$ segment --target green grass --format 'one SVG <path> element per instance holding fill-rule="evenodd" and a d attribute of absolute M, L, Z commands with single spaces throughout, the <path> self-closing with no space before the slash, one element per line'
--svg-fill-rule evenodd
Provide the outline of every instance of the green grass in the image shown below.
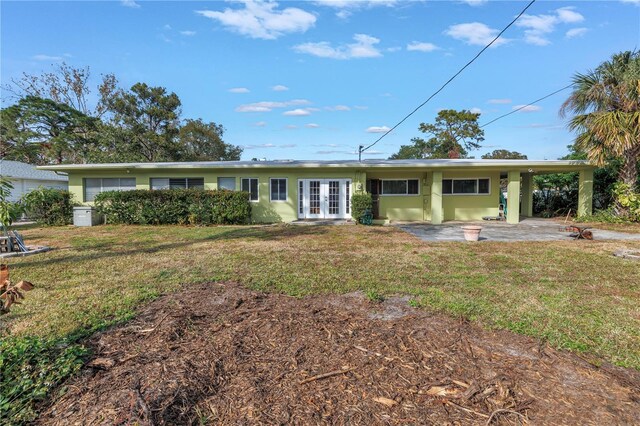
<path fill-rule="evenodd" d="M 475 320 L 488 327 L 502 328 L 544 339 L 556 347 L 577 351 L 597 360 L 606 360 L 618 365 L 640 369 L 640 268 L 638 264 L 611 256 L 612 252 L 621 247 L 640 249 L 640 242 L 581 241 L 514 243 L 424 243 L 394 228 L 380 227 L 305 227 L 283 226 L 253 227 L 178 227 L 103 226 L 92 228 L 57 227 L 25 229 L 23 233 L 29 244 L 46 244 L 55 247 L 53 251 L 35 256 L 9 260 L 12 279 L 32 281 L 37 287 L 28 294 L 25 303 L 0 319 L 0 329 L 10 330 L 13 339 L 37 337 L 46 340 L 73 342 L 99 329 L 130 319 L 142 304 L 161 295 L 195 283 L 219 281 L 237 281 L 253 289 L 299 296 L 314 294 L 343 293 L 360 290 L 376 301 L 392 293 L 410 294 L 413 305 Z M 73 371 L 62 369 L 62 376 Z"/>

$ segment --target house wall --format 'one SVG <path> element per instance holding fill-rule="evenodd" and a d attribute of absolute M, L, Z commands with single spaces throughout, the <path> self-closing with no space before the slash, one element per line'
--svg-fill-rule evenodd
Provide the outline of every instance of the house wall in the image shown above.
<path fill-rule="evenodd" d="M 10 181 L 14 187 L 11 191 L 7 201 L 16 202 L 24 195 L 39 187 L 61 189 L 67 189 L 67 182 L 63 181 L 35 180 L 33 179 L 10 179 Z"/>
<path fill-rule="evenodd" d="M 219 177 L 236 177 L 236 189 L 241 189 L 241 178 L 258 178 L 259 184 L 259 201 L 252 203 L 252 219 L 256 222 L 272 223 L 277 222 L 289 222 L 297 219 L 298 193 L 298 179 L 321 178 L 343 178 L 352 180 L 353 193 L 357 192 L 359 187 L 364 189 L 366 174 L 353 169 L 278 169 L 274 168 L 264 169 L 251 168 L 247 169 L 218 169 L 214 172 L 210 169 L 194 169 L 186 170 L 168 169 L 132 170 L 129 174 L 124 171 L 73 171 L 69 173 L 69 189 L 74 195 L 75 199 L 86 204 L 93 204 L 84 200 L 83 178 L 115 178 L 136 177 L 136 189 L 150 189 L 150 178 L 182 178 L 187 177 L 204 178 L 205 189 L 215 190 L 218 186 L 217 181 Z M 287 178 L 287 201 L 270 201 L 270 190 L 269 186 L 271 178 Z"/>
<path fill-rule="evenodd" d="M 460 178 L 490 178 L 490 194 L 484 195 L 443 195 L 443 213 L 444 220 L 481 220 L 483 216 L 497 216 L 499 203 L 500 189 L 500 171 L 444 171 L 443 173 L 443 179 Z"/>
<path fill-rule="evenodd" d="M 217 177 L 236 177 L 236 188 L 241 189 L 241 178 L 259 178 L 259 201 L 252 204 L 252 219 L 256 222 L 289 222 L 297 219 L 298 195 L 298 179 L 323 178 L 343 178 L 352 180 L 352 193 L 361 192 L 366 186 L 366 179 L 420 179 L 420 194 L 400 196 L 380 195 L 380 216 L 387 221 L 431 221 L 431 193 L 432 171 L 378 170 L 332 169 L 273 168 L 263 169 L 250 168 L 244 169 L 197 169 L 158 169 L 123 171 L 81 171 L 69 173 L 69 189 L 78 201 L 84 202 L 83 178 L 136 177 L 136 189 L 150 189 L 150 178 L 176 178 L 187 177 L 204 178 L 205 189 L 217 189 Z M 500 171 L 448 171 L 444 170 L 442 179 L 455 178 L 491 178 L 491 193 L 487 195 L 443 195 L 443 220 L 479 220 L 484 216 L 497 216 L 500 190 Z M 288 182 L 287 201 L 270 201 L 269 183 L 271 178 L 286 178 Z"/>
<path fill-rule="evenodd" d="M 419 221 L 430 220 L 430 186 L 429 173 L 422 171 L 369 171 L 367 174 L 367 179 L 420 179 L 420 194 L 416 195 L 380 195 L 379 210 L 380 218 L 386 221 Z"/>

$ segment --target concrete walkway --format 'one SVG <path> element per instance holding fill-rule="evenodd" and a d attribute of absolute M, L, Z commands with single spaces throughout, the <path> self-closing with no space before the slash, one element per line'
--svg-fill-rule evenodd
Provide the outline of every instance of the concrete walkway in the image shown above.
<path fill-rule="evenodd" d="M 432 225 L 428 223 L 394 223 L 393 225 L 426 241 L 465 241 L 461 227 L 465 225 L 478 225 L 483 227 L 480 236 L 480 241 L 549 241 L 572 240 L 571 232 L 561 231 L 566 225 L 561 222 L 535 218 L 526 218 L 516 225 L 493 221 L 469 222 L 446 222 L 441 225 Z M 592 229 L 594 240 L 640 240 L 640 234 L 635 234 L 604 230 Z"/>

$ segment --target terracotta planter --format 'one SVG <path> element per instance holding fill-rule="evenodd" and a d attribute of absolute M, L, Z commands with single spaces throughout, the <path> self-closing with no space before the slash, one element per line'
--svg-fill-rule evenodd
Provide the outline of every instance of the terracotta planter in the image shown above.
<path fill-rule="evenodd" d="M 482 229 L 482 227 L 480 226 L 474 226 L 468 225 L 470 226 L 462 226 L 462 229 L 464 233 L 464 237 L 466 241 L 477 241 L 479 240 L 479 236 Z"/>

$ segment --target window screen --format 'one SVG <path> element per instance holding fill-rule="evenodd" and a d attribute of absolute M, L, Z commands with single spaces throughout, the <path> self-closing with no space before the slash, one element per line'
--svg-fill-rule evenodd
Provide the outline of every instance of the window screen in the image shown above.
<path fill-rule="evenodd" d="M 258 178 L 241 178 L 241 190 L 245 192 L 250 192 L 250 201 L 258 201 L 259 197 L 258 192 Z"/>
<path fill-rule="evenodd" d="M 88 202 L 95 200 L 95 196 L 101 192 L 121 190 L 136 190 L 136 178 L 86 178 L 84 181 L 84 200 Z"/>
<path fill-rule="evenodd" d="M 382 180 L 382 195 L 415 195 L 419 194 L 419 179 L 410 179 L 408 180 Z"/>
<path fill-rule="evenodd" d="M 286 201 L 287 197 L 287 178 L 275 178 L 270 180 L 270 201 Z"/>
<path fill-rule="evenodd" d="M 236 190 L 236 178 L 232 177 L 219 177 L 217 181 L 218 183 L 218 189 L 222 189 L 234 191 Z"/>

